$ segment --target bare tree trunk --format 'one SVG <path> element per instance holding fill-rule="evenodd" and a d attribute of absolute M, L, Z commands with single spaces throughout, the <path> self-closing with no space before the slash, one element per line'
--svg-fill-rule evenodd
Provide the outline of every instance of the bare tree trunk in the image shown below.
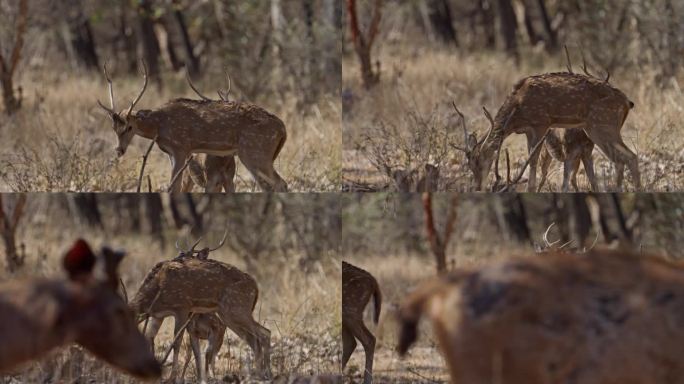
<path fill-rule="evenodd" d="M 444 43 L 459 46 L 459 43 L 456 31 L 452 23 L 452 13 L 448 0 L 431 0 L 428 2 L 429 10 L 429 18 L 434 35 L 440 39 Z"/>
<path fill-rule="evenodd" d="M 27 25 L 28 15 L 28 0 L 19 0 L 17 20 L 15 30 L 15 40 L 8 61 L 2 56 L 2 52 L 0 50 L 0 81 L 2 84 L 3 101 L 6 114 L 11 115 L 20 109 L 22 100 L 21 87 L 18 88 L 18 98 L 15 94 L 13 83 L 13 77 L 21 57 L 21 52 L 23 47 L 24 37 Z"/>
<path fill-rule="evenodd" d="M 150 0 L 140 0 L 138 3 L 138 31 L 142 45 L 142 55 L 145 59 L 148 67 L 148 72 L 151 79 L 156 82 L 158 86 L 161 86 L 159 59 L 161 52 L 160 45 L 154 30 L 153 12 Z"/>
<path fill-rule="evenodd" d="M 444 229 L 444 233 L 440 235 L 435 226 L 432 205 L 432 193 L 423 193 L 422 196 L 425 218 L 426 232 L 430 247 L 435 257 L 437 272 L 439 274 L 446 272 L 447 268 L 446 257 L 446 251 L 453 229 L 456 217 L 458 202 L 458 195 L 453 194 L 451 198 Z"/>
<path fill-rule="evenodd" d="M 529 39 L 532 46 L 536 45 L 541 39 L 535 29 L 532 16 L 532 10 L 528 3 L 530 0 L 523 0 L 522 4 L 524 8 L 524 22 L 527 34 Z"/>
<path fill-rule="evenodd" d="M 509 241 L 516 241 L 520 243 L 528 242 L 531 240 L 530 233 L 527 221 L 526 210 L 520 194 L 502 194 L 494 196 L 494 203 L 497 216 L 497 220 L 505 237 Z"/>
<path fill-rule="evenodd" d="M 162 223 L 163 221 L 163 209 L 161 197 L 159 194 L 153 193 L 144 195 L 144 212 L 146 220 L 148 232 L 151 235 L 158 241 L 162 250 L 164 250 L 165 246 L 164 236 Z"/>
<path fill-rule="evenodd" d="M 80 224 L 85 227 L 92 227 L 103 228 L 102 220 L 98 205 L 97 195 L 92 193 L 81 193 L 77 194 L 71 194 L 67 195 L 70 209 Z"/>
<path fill-rule="evenodd" d="M 369 89 L 380 81 L 380 63 L 376 60 L 376 67 L 374 70 L 371 59 L 371 51 L 373 43 L 378 34 L 381 17 L 382 0 L 374 0 L 373 13 L 372 18 L 367 33 L 362 33 L 357 13 L 356 0 L 347 0 L 348 16 L 350 20 L 351 35 L 360 64 L 363 84 L 366 89 Z"/>
<path fill-rule="evenodd" d="M 565 195 L 571 200 L 569 205 L 571 214 L 570 217 L 570 228 L 571 238 L 579 249 L 582 249 L 585 245 L 586 239 L 590 231 L 592 223 L 590 212 L 586 201 L 587 197 L 586 194 L 579 193 Z"/>
<path fill-rule="evenodd" d="M 67 6 L 65 10 L 71 14 L 67 19 L 68 31 L 70 42 L 74 56 L 74 61 L 84 68 L 99 70 L 99 63 L 94 38 L 88 16 L 83 14 L 82 9 L 82 5 L 78 2 L 70 8 Z"/>
<path fill-rule="evenodd" d="M 543 24 L 547 37 L 547 51 L 553 51 L 557 50 L 558 46 L 556 30 L 555 32 L 552 27 L 550 18 L 545 4 L 545 0 L 537 0 L 537 1 Z"/>
<path fill-rule="evenodd" d="M 484 29 L 485 41 L 485 46 L 489 49 L 494 49 L 496 45 L 495 22 L 495 16 L 494 16 L 492 0 L 479 0 L 479 12 L 481 16 L 483 29 Z"/>
<path fill-rule="evenodd" d="M 328 37 L 325 43 L 327 55 L 324 64 L 324 68 L 325 78 L 327 82 L 327 89 L 332 90 L 338 93 L 341 91 L 341 55 L 339 42 L 342 37 L 342 9 L 340 0 L 324 0 L 324 13 L 327 24 L 333 28 L 333 33 L 328 33 Z"/>
<path fill-rule="evenodd" d="M 193 45 L 190 39 L 189 33 L 188 33 L 184 17 L 182 13 L 178 8 L 173 11 L 173 16 L 179 28 L 183 47 L 185 52 L 186 63 L 185 63 L 191 76 L 194 77 L 198 76 L 200 72 L 200 64 L 198 59 L 194 52 Z"/>
<path fill-rule="evenodd" d="M 174 20 L 167 16 L 163 18 L 161 24 L 165 33 L 165 37 L 161 36 L 159 39 L 162 50 L 165 50 L 168 56 L 168 60 L 170 63 L 174 71 L 180 70 L 184 65 L 176 51 L 174 41 L 175 41 L 173 24 Z M 194 73 L 190 75 L 194 77 Z"/>
<path fill-rule="evenodd" d="M 119 8 L 119 31 L 117 39 L 119 43 L 117 49 L 123 50 L 126 64 L 126 69 L 128 73 L 135 73 L 137 66 L 137 59 L 135 35 L 129 26 L 127 17 L 128 9 L 127 3 L 122 1 Z"/>
<path fill-rule="evenodd" d="M 0 194 L 0 233 L 2 237 L 5 248 L 5 256 L 8 272 L 13 273 L 22 267 L 25 261 L 25 254 L 17 252 L 16 241 L 15 237 L 17 228 L 20 220 L 23 214 L 26 201 L 26 194 L 14 195 Z"/>
<path fill-rule="evenodd" d="M 519 56 L 517 42 L 517 21 L 514 9 L 510 0 L 498 0 L 500 17 L 500 23 L 502 38 L 504 39 L 506 52 L 518 62 Z"/>

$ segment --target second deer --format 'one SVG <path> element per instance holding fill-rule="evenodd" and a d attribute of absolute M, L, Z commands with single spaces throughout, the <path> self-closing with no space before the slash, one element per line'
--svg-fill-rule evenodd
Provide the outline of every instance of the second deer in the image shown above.
<path fill-rule="evenodd" d="M 235 192 L 234 178 L 236 171 L 236 164 L 234 156 L 220 156 L 206 155 L 202 157 L 194 156 L 190 159 L 189 165 L 183 176 L 181 192 L 191 192 L 194 184 L 204 189 L 204 192 L 210 193 L 223 192 Z"/>
<path fill-rule="evenodd" d="M 514 133 L 526 134 L 530 161 L 528 192 L 536 192 L 536 171 L 539 151 L 532 151 L 550 128 L 571 129 L 582 129 L 593 143 L 617 166 L 618 188 L 621 188 L 623 170 L 625 165 L 629 168 L 635 188 L 639 190 L 641 186 L 637 155 L 624 144 L 621 135 L 621 129 L 634 103 L 621 91 L 605 81 L 579 74 L 560 72 L 527 77 L 517 83 L 500 108 L 487 135 L 479 141 L 474 134 L 466 135 L 466 146 L 465 150 L 468 166 L 474 174 L 475 190 L 482 190 L 486 181 L 497 153 L 500 149 L 505 138 Z"/>
<path fill-rule="evenodd" d="M 342 369 L 346 365 L 357 345 L 357 338 L 361 343 L 365 352 L 364 384 L 372 384 L 372 374 L 376 338 L 363 323 L 363 313 L 372 296 L 374 303 L 374 312 L 373 321 L 377 324 L 380 316 L 382 297 L 377 281 L 369 272 L 343 261 L 342 278 L 342 324 L 343 350 Z"/>
<path fill-rule="evenodd" d="M 206 259 L 206 255 L 222 246 L 225 242 L 225 234 L 223 240 L 214 249 L 206 248 L 198 251 L 194 250 L 201 238 L 196 241 L 189 250 L 182 249 L 179 257 L 158 263 L 147 275 L 130 305 L 136 314 L 143 317 L 148 316 L 152 319 L 147 335 L 152 341 L 163 319 L 168 316 L 173 316 L 175 320 L 174 334 L 180 334 L 191 313 L 196 314 L 216 313 L 224 324 L 248 344 L 255 356 L 257 373 L 264 377 L 270 377 L 270 331 L 254 320 L 252 315 L 258 299 L 258 287 L 253 277 L 228 264 L 216 260 Z M 178 357 L 181 345 L 179 340 L 173 345 L 174 351 L 172 377 L 177 377 L 178 369 Z M 196 356 L 201 381 L 205 380 L 204 369 L 201 356 Z M 199 257 L 189 257 L 196 253 Z"/>

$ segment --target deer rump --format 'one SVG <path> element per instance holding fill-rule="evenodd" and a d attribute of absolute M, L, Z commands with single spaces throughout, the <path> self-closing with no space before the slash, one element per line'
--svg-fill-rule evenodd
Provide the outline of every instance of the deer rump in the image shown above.
<path fill-rule="evenodd" d="M 459 272 L 425 284 L 406 300 L 400 312 L 402 326 L 399 351 L 404 354 L 416 338 L 419 318 L 425 312 L 431 319 L 454 384 L 496 382 L 535 384 L 550 383 L 599 384 L 684 382 L 684 360 L 680 357 L 684 340 L 684 269 L 659 259 L 603 250 L 583 255 L 553 254 L 535 258 L 511 260 L 469 272 Z"/>
<path fill-rule="evenodd" d="M 239 146 L 247 146 L 242 150 L 250 150 L 258 152 L 267 152 L 273 156 L 269 160 L 275 160 L 279 153 L 286 138 L 286 131 L 284 123 L 276 116 L 253 104 L 223 101 L 213 101 L 184 99 L 173 99 L 157 110 L 142 110 L 137 112 L 145 117 L 146 121 L 140 124 L 154 123 L 161 127 L 160 130 L 174 130 L 173 137 L 191 147 L 195 153 L 204 153 L 220 156 L 233 155 L 237 153 Z M 226 143 L 232 143 L 235 147 L 231 150 L 225 149 Z M 160 149 L 164 150 L 164 142 L 159 140 Z"/>
<path fill-rule="evenodd" d="M 155 266 L 144 280 L 139 292 L 132 302 L 132 306 L 138 309 L 138 313 L 147 313 L 151 305 L 151 313 L 166 315 L 170 315 L 173 309 L 184 310 L 192 307 L 192 312 L 203 313 L 218 311 L 220 307 L 231 308 L 236 311 L 252 313 L 258 299 L 258 289 L 256 281 L 249 275 L 230 265 L 213 259 L 203 260 L 191 258 L 177 260 L 163 261 Z M 154 308 L 164 308 L 163 314 L 156 312 Z"/>

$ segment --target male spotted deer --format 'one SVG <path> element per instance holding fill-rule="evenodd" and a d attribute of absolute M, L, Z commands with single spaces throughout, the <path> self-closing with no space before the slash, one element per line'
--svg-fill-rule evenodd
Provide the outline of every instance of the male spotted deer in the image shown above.
<path fill-rule="evenodd" d="M 365 352 L 364 384 L 372 384 L 372 370 L 376 338 L 366 327 L 363 321 L 363 313 L 372 296 L 374 303 L 374 313 L 373 320 L 377 325 L 380 315 L 382 298 L 377 280 L 368 272 L 343 261 L 342 278 L 342 324 L 343 350 L 342 369 L 346 365 L 357 345 L 357 338 L 361 343 Z"/>
<path fill-rule="evenodd" d="M 242 102 L 203 100 L 194 100 L 181 98 L 172 100 L 162 106 L 152 110 L 133 110 L 145 92 L 148 81 L 146 66 L 144 65 L 144 84 L 139 94 L 125 111 L 116 112 L 112 82 L 107 73 L 106 66 L 104 73 L 108 84 L 111 107 L 106 107 L 98 99 L 98 104 L 108 113 L 112 120 L 112 125 L 118 139 L 116 151 L 120 157 L 124 154 L 133 137 L 137 135 L 151 140 L 156 139 L 158 147 L 169 156 L 172 166 L 171 183 L 183 168 L 189 157 L 194 153 L 203 153 L 216 156 L 237 156 L 254 177 L 261 188 L 268 191 L 287 191 L 287 184 L 274 169 L 274 163 L 286 140 L 286 130 L 282 121 L 276 116 L 253 104 Z M 171 192 L 178 192 L 182 189 L 180 183 L 172 183 Z"/>
<path fill-rule="evenodd" d="M 637 383 L 684 383 L 684 360 L 680 357 L 684 340 L 684 265 L 660 258 L 612 250 L 592 250 L 582 254 L 555 253 L 505 260 L 470 270 L 456 271 L 425 283 L 408 296 L 401 306 L 399 317 L 401 324 L 399 352 L 404 355 L 417 337 L 417 326 L 423 313 L 430 318 L 453 383 L 499 383 L 522 384 L 571 383 L 580 384 Z"/>
<path fill-rule="evenodd" d="M 621 135 L 621 129 L 633 104 L 623 92 L 604 81 L 590 76 L 572 73 L 560 72 L 527 77 L 516 83 L 511 94 L 507 97 L 497 114 L 486 136 L 479 141 L 474 134 L 466 135 L 466 155 L 468 166 L 473 173 L 476 190 L 482 190 L 489 174 L 493 162 L 505 138 L 514 133 L 526 133 L 530 160 L 528 192 L 536 192 L 536 171 L 539 151 L 533 151 L 537 144 L 545 135 L 549 128 L 572 129 L 582 129 L 593 143 L 597 145 L 616 166 L 618 177 L 618 187 L 621 187 L 624 165 L 628 166 L 636 189 L 641 189 L 637 155 L 624 144 Z"/>
<path fill-rule="evenodd" d="M 208 259 L 204 256 L 224 245 L 226 234 L 223 239 L 216 248 L 205 248 L 198 251 L 194 250 L 201 238 L 196 241 L 189 250 L 181 249 L 180 255 L 174 259 L 157 263 L 147 275 L 137 293 L 129 305 L 138 317 L 151 317 L 146 337 L 153 340 L 164 318 L 171 315 L 175 318 L 174 334 L 180 334 L 191 313 L 196 314 L 216 313 L 222 322 L 248 344 L 254 353 L 258 372 L 261 376 L 270 377 L 270 331 L 254 320 L 252 314 L 258 300 L 258 288 L 255 280 L 249 275 L 228 264 L 216 260 Z M 180 338 L 173 344 L 174 352 L 171 378 L 177 378 L 179 350 L 181 346 Z M 195 356 L 200 381 L 204 382 L 205 378 L 202 354 Z M 195 253 L 199 257 L 190 257 Z"/>
<path fill-rule="evenodd" d="M 31 360 L 40 358 L 55 348 L 76 343 L 108 363 L 132 375 L 145 379 L 154 379 L 160 377 L 161 367 L 149 349 L 149 345 L 138 329 L 131 313 L 117 291 L 119 280 L 117 269 L 124 254 L 104 247 L 101 252 L 101 261 L 96 262 L 96 257 L 87 242 L 79 238 L 64 256 L 63 263 L 69 279 L 36 279 L 3 282 L 0 286 L 0 372 L 6 373 Z M 95 265 L 104 264 L 100 274 L 95 273 Z"/>

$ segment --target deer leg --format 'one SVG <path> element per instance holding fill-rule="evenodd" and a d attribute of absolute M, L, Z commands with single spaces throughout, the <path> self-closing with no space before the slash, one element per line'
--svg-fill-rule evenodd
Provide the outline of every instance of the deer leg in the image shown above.
<path fill-rule="evenodd" d="M 376 339 L 373 335 L 365 326 L 362 321 L 355 321 L 349 324 L 351 333 L 360 341 L 364 349 L 366 358 L 365 361 L 364 384 L 372 384 L 372 372 L 374 353 Z"/>
<path fill-rule="evenodd" d="M 170 379 L 174 381 L 179 380 L 178 375 L 178 363 L 182 341 L 182 335 L 173 343 L 173 355 L 171 375 Z M 188 318 L 188 314 L 182 313 L 184 314 L 179 314 L 174 317 L 174 337 L 180 333 L 185 331 L 181 328 L 186 322 Z M 182 377 L 179 379 L 182 380 Z"/>
<path fill-rule="evenodd" d="M 224 180 L 223 181 L 223 185 L 225 192 L 234 193 L 235 189 L 234 180 L 236 172 L 236 163 L 235 158 L 236 157 L 232 156 L 226 167 Z"/>
<path fill-rule="evenodd" d="M 246 153 L 246 151 L 239 150 L 239 156 L 241 161 L 250 172 L 255 179 L 262 190 L 270 192 L 272 191 L 279 192 L 287 192 L 287 184 L 274 169 L 273 160 L 263 155 L 255 155 L 251 153 Z"/>
<path fill-rule="evenodd" d="M 201 351 L 199 338 L 193 335 L 188 332 L 188 336 L 189 336 L 194 358 L 195 358 L 196 373 L 200 383 L 205 384 L 206 382 L 206 376 L 205 367 L 203 359 L 204 357 Z"/>
<path fill-rule="evenodd" d="M 599 146 L 606 156 L 615 164 L 618 178 L 618 188 L 621 189 L 623 169 L 625 163 L 629 169 L 636 189 L 641 189 L 640 176 L 638 166 L 638 156 L 628 148 L 621 139 L 619 131 L 614 130 L 613 126 L 603 125 L 594 125 L 585 131 L 592 141 Z"/>
<path fill-rule="evenodd" d="M 207 344 L 206 355 L 206 371 L 211 374 L 211 378 L 216 376 L 215 364 L 215 360 L 222 346 L 226 328 L 221 328 L 211 336 Z"/>
<path fill-rule="evenodd" d="M 552 160 L 551 156 L 546 148 L 543 148 L 541 155 L 541 161 L 540 165 L 541 171 L 541 179 L 538 187 L 536 192 L 540 192 L 546 180 L 548 174 L 548 170 Z"/>
<path fill-rule="evenodd" d="M 619 164 L 615 164 L 616 174 L 616 184 L 618 191 L 622 191 L 622 186 L 624 178 L 624 164 L 620 163 Z"/>
<path fill-rule="evenodd" d="M 172 167 L 172 172 L 170 178 L 170 183 L 174 181 L 174 177 L 179 173 L 185 164 L 184 163 L 187 158 L 187 154 L 174 154 L 170 155 Z M 177 193 L 181 192 L 181 180 L 176 180 L 176 181 L 171 189 L 171 193 Z"/>
<path fill-rule="evenodd" d="M 579 170 L 580 160 L 579 156 L 575 156 L 572 160 L 571 169 L 571 173 L 570 177 L 571 183 L 575 192 L 579 192 L 579 188 L 577 182 L 577 175 Z"/>
<path fill-rule="evenodd" d="M 588 152 L 583 153 L 581 158 L 583 165 L 591 186 L 592 192 L 598 192 L 598 185 L 594 171 L 594 168 L 592 156 L 593 147 L 592 149 L 587 151 Z"/>
<path fill-rule="evenodd" d="M 226 313 L 221 313 L 221 318 L 224 322 L 226 326 L 234 332 L 249 345 L 252 350 L 255 357 L 256 365 L 256 370 L 263 376 L 271 377 L 270 364 L 270 331 L 263 327 L 251 318 L 237 318 L 236 312 L 232 310 Z"/>
<path fill-rule="evenodd" d="M 536 134 L 538 129 L 531 129 L 527 131 L 527 139 L 529 159 L 529 173 L 528 188 L 528 192 L 535 192 L 536 188 L 536 176 L 537 164 L 539 157 L 540 150 L 534 151 L 533 150 L 548 128 L 545 128 L 541 133 L 541 135 Z"/>
<path fill-rule="evenodd" d="M 351 332 L 348 328 L 346 324 L 343 324 L 342 330 L 343 342 L 343 349 L 342 368 L 343 370 L 346 365 L 357 345 L 356 340 Z"/>
<path fill-rule="evenodd" d="M 150 316 L 150 318 L 148 322 L 148 326 L 145 332 L 145 336 L 148 341 L 151 347 L 153 355 L 155 347 L 154 342 L 156 336 L 159 330 L 163 323 L 164 319 L 162 318 L 158 318 Z"/>
<path fill-rule="evenodd" d="M 564 193 L 569 191 L 569 184 L 573 162 L 572 160 L 567 160 L 563 161 L 563 175 L 562 192 L 565 192 Z"/>

